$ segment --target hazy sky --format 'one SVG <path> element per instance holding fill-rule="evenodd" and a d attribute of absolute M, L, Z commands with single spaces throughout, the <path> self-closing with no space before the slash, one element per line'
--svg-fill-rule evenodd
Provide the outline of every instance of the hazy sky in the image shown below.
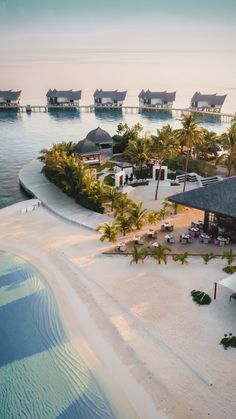
<path fill-rule="evenodd" d="M 0 89 L 9 88 L 23 88 L 29 97 L 38 96 L 39 90 L 49 87 L 67 88 L 71 86 L 75 88 L 103 87 L 108 88 L 137 88 L 139 76 L 141 85 L 144 79 L 150 79 L 150 85 L 154 87 L 155 81 L 154 76 L 149 76 L 147 66 L 171 85 L 171 76 L 168 72 L 174 58 L 179 82 L 181 72 L 187 70 L 195 74 L 197 68 L 202 69 L 204 67 L 210 71 L 217 66 L 216 75 L 225 79 L 219 81 L 219 86 L 236 87 L 234 83 L 236 42 L 236 0 L 0 0 Z M 200 87 L 206 85 L 205 75 L 200 74 Z M 209 90 L 214 87 L 209 76 Z M 176 58 L 175 54 L 189 54 L 182 57 Z M 212 55 L 213 54 L 224 54 L 220 58 Z M 201 58 L 195 54 L 203 54 Z"/>

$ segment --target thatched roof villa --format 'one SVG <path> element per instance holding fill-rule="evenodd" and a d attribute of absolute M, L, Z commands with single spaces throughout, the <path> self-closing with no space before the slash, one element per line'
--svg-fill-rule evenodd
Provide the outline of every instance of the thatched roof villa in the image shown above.
<path fill-rule="evenodd" d="M 126 97 L 127 91 L 120 91 L 116 90 L 112 91 L 103 91 L 102 89 L 98 90 L 98 88 L 94 93 L 94 102 L 95 106 L 100 107 L 110 107 L 108 106 L 117 107 L 121 107 Z"/>
<path fill-rule="evenodd" d="M 46 95 L 47 97 L 47 102 L 48 106 L 79 106 L 79 102 L 81 99 L 81 95 L 82 91 L 81 90 L 77 91 L 69 90 L 65 91 L 61 91 L 54 89 L 53 90 L 49 89 Z"/>
<path fill-rule="evenodd" d="M 211 110 L 216 112 L 220 112 L 225 100 L 227 95 L 207 94 L 202 94 L 199 92 L 195 92 L 191 100 L 191 108 L 199 110 Z"/>
<path fill-rule="evenodd" d="M 16 108 L 20 106 L 21 96 L 21 90 L 19 91 L 15 91 L 9 90 L 7 91 L 0 91 L 0 106 L 5 107 L 9 106 L 10 107 L 16 107 Z"/>
<path fill-rule="evenodd" d="M 176 92 L 169 92 L 165 91 L 157 92 L 153 92 L 149 90 L 146 91 L 142 90 L 139 95 L 139 106 L 142 107 L 157 107 L 170 109 L 172 107 L 176 97 Z"/>

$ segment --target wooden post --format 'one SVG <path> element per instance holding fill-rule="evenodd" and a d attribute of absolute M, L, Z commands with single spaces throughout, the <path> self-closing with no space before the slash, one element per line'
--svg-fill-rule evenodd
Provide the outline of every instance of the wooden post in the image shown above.
<path fill-rule="evenodd" d="M 214 301 L 216 299 L 217 287 L 217 282 L 215 282 L 214 293 Z"/>
<path fill-rule="evenodd" d="M 206 234 L 208 232 L 209 224 L 209 212 L 207 211 L 205 211 L 204 220 L 204 224 L 203 229 Z"/>

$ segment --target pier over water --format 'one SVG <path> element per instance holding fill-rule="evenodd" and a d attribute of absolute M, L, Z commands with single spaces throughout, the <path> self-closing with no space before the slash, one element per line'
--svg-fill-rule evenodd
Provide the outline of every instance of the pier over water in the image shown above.
<path fill-rule="evenodd" d="M 235 114 L 211 111 L 194 109 L 190 108 L 174 108 L 146 106 L 141 107 L 139 106 L 131 106 L 127 105 L 121 106 L 100 106 L 92 105 L 68 106 L 62 105 L 53 106 L 43 105 L 21 105 L 17 106 L 3 105 L 0 107 L 0 111 L 12 111 L 26 113 L 44 112 L 44 113 L 52 111 L 60 111 L 64 112 L 68 111 L 75 110 L 79 112 L 91 113 L 96 111 L 107 112 L 112 111 L 123 112 L 133 114 L 139 114 L 148 111 L 156 112 L 158 114 L 165 112 L 169 112 L 172 113 L 173 117 L 180 117 L 184 114 L 209 115 L 210 116 L 220 117 L 223 122 L 230 122 L 234 119 L 236 119 L 236 112 Z"/>

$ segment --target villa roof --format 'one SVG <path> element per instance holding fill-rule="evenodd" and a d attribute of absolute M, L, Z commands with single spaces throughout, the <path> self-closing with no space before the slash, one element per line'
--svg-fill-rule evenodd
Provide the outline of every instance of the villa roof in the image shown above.
<path fill-rule="evenodd" d="M 164 102 L 175 102 L 176 92 L 169 92 L 165 91 L 159 92 L 153 92 L 149 90 L 146 91 L 142 90 L 139 95 L 138 97 L 141 99 L 160 99 Z"/>
<path fill-rule="evenodd" d="M 75 150 L 76 154 L 81 155 L 89 155 L 100 154 L 100 150 L 98 146 L 93 142 L 87 138 L 85 138 L 85 139 L 79 142 L 78 143 L 75 148 Z"/>
<path fill-rule="evenodd" d="M 53 89 L 54 90 L 49 89 L 46 95 L 47 97 L 54 98 L 65 97 L 70 100 L 80 100 L 81 98 L 81 90 L 77 91 L 69 90 L 64 91 Z"/>
<path fill-rule="evenodd" d="M 91 131 L 87 134 L 86 138 L 90 140 L 94 143 L 98 145 L 107 143 L 108 144 L 112 144 L 113 142 L 112 138 L 108 132 L 104 130 L 99 127 L 97 127 L 97 128 Z"/>
<path fill-rule="evenodd" d="M 195 92 L 195 93 L 192 98 L 192 102 L 196 102 L 200 101 L 207 102 L 212 105 L 215 105 L 222 106 L 224 102 L 227 95 L 217 95 L 216 93 L 214 94 L 202 94 L 199 92 Z"/>
<path fill-rule="evenodd" d="M 133 167 L 133 164 L 126 162 L 116 162 L 115 165 L 123 169 L 124 168 L 128 168 Z"/>
<path fill-rule="evenodd" d="M 20 97 L 21 93 L 21 89 L 20 91 L 15 91 L 9 90 L 7 91 L 0 91 L 0 97 L 5 99 L 6 100 L 16 100 Z"/>
<path fill-rule="evenodd" d="M 236 176 L 234 176 L 212 184 L 189 191 L 168 197 L 168 200 L 186 206 L 213 213 L 220 215 L 236 218 Z"/>
<path fill-rule="evenodd" d="M 96 89 L 96 90 L 94 93 L 94 98 L 110 98 L 115 101 L 121 101 L 125 100 L 127 92 L 128 91 L 120 91 L 116 90 L 112 91 L 103 91 L 101 88 L 100 90 Z"/>

